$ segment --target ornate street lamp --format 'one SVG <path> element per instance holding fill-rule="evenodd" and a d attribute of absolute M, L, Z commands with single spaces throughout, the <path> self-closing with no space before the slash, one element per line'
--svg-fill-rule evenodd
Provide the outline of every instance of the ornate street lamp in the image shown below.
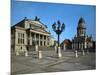
<path fill-rule="evenodd" d="M 58 35 L 58 49 L 60 46 L 60 35 L 65 29 L 65 24 L 63 22 L 62 25 L 58 19 L 57 24 L 55 23 L 52 25 L 53 31 L 57 33 L 56 34 Z M 57 52 L 58 54 L 58 50 L 57 48 Z M 57 25 L 58 23 L 58 27 Z"/>

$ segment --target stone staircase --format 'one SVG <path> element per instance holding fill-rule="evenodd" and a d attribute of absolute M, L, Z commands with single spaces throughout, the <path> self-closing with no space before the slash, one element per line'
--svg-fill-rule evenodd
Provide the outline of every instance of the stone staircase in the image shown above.
<path fill-rule="evenodd" d="M 40 45 L 39 50 L 45 51 L 54 50 L 54 47 L 49 47 L 45 46 L 41 46 Z"/>
<path fill-rule="evenodd" d="M 54 50 L 54 47 L 46 46 L 39 46 L 38 49 L 44 51 Z M 29 51 L 35 51 L 35 46 L 29 46 Z"/>

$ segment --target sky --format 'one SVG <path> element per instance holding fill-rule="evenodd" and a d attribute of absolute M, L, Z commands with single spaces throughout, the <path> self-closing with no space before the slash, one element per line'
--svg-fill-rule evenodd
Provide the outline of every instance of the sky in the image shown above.
<path fill-rule="evenodd" d="M 30 2 L 20 1 L 12 1 L 11 6 L 11 26 L 12 26 L 20 21 L 24 19 L 24 17 L 27 17 L 29 19 L 33 19 L 34 21 L 35 16 L 37 16 L 41 19 L 39 20 L 46 25 L 47 25 L 48 29 L 46 30 L 50 31 L 52 36 L 57 40 L 57 36 L 55 32 L 53 31 L 52 26 L 53 23 L 58 21 L 59 19 L 61 23 L 65 23 L 65 29 L 62 33 L 60 37 L 60 41 L 61 43 L 64 39 L 68 39 L 72 40 L 72 39 L 77 33 L 77 29 L 79 18 L 82 17 L 84 18 L 86 25 L 87 30 L 86 28 L 87 35 L 92 35 L 93 39 L 96 40 L 96 6 L 90 5 L 84 5 L 68 4 L 48 3 L 38 2 L 34 2 L 28 1 Z"/>

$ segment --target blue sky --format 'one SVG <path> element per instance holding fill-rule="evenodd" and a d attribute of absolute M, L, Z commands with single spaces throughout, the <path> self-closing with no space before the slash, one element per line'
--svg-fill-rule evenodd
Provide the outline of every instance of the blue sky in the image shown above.
<path fill-rule="evenodd" d="M 65 28 L 66 26 L 64 33 L 63 31 L 60 37 L 61 42 L 65 39 L 70 39 L 70 40 L 75 36 L 77 31 L 76 30 L 78 23 L 78 21 L 81 16 L 85 19 L 87 30 L 86 30 L 88 35 L 91 35 L 92 34 L 94 41 L 96 37 L 96 7 L 94 6 L 84 5 L 80 5 L 64 4 L 50 3 L 46 3 L 32 2 L 16 1 L 12 1 L 11 12 L 11 25 L 14 25 L 15 24 L 26 17 L 30 19 L 34 19 L 36 15 L 37 16 L 40 18 L 41 22 L 42 22 L 48 26 L 48 31 L 50 31 L 54 38 L 57 39 L 57 37 L 56 32 L 55 34 L 52 28 L 52 25 L 53 23 L 58 21 L 59 20 L 60 20 L 62 24 L 64 22 L 65 24 Z"/>

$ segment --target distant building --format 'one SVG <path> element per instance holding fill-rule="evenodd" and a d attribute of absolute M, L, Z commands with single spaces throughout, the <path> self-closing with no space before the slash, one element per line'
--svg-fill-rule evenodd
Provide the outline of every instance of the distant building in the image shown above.
<path fill-rule="evenodd" d="M 93 47 L 93 40 L 92 36 L 90 36 L 86 35 L 86 28 L 85 21 L 82 16 L 79 20 L 77 28 L 77 34 L 72 40 L 72 48 L 75 49 L 79 50 L 84 49 L 90 48 Z"/>
<path fill-rule="evenodd" d="M 72 47 L 71 48 L 72 43 L 69 39 L 65 39 L 61 44 L 62 49 L 64 49 L 64 45 L 66 50 L 68 49 L 71 49 Z"/>
<path fill-rule="evenodd" d="M 50 36 L 50 41 L 49 45 L 52 46 L 56 45 L 55 44 L 55 38 L 52 36 Z"/>
<path fill-rule="evenodd" d="M 50 34 L 51 36 L 50 32 L 47 31 L 47 26 L 40 21 L 40 20 L 41 19 L 36 16 L 34 20 L 28 19 L 25 17 L 24 19 L 13 26 L 11 28 L 11 49 L 17 51 L 18 51 L 33 50 L 35 45 L 42 46 L 49 46 L 50 44 Z"/>

